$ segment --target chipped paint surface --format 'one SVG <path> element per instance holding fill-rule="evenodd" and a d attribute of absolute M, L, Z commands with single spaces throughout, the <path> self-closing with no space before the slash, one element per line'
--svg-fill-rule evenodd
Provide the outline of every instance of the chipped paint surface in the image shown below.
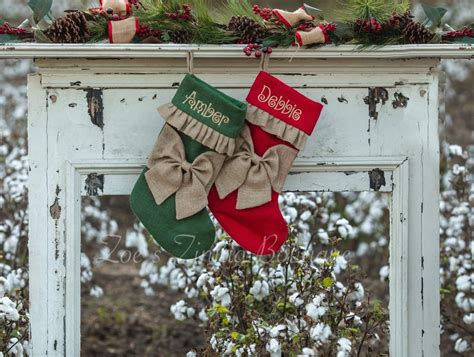
<path fill-rule="evenodd" d="M 104 125 L 103 110 L 104 110 L 103 103 L 103 91 L 100 89 L 86 89 L 87 96 L 86 94 L 88 108 L 88 112 L 92 123 L 102 129 L 103 129 Z"/>
<path fill-rule="evenodd" d="M 392 105 L 394 109 L 401 108 L 406 108 L 408 105 L 409 98 L 405 96 L 400 92 L 396 92 L 395 94 L 394 92 L 394 99 L 392 103 Z"/>
<path fill-rule="evenodd" d="M 55 199 L 53 203 L 50 207 L 50 214 L 54 221 L 55 219 L 56 223 L 56 225 L 61 215 L 61 211 L 62 209 L 59 203 L 59 194 L 61 190 L 57 184 L 56 189 L 56 195 Z"/>
<path fill-rule="evenodd" d="M 371 119 L 378 120 L 377 104 L 384 105 L 388 99 L 388 92 L 386 88 L 380 87 L 368 88 L 368 92 L 369 90 L 368 96 L 364 98 L 364 103 L 369 106 L 369 115 Z"/>
<path fill-rule="evenodd" d="M 391 277 L 390 281 L 391 295 L 390 317 L 392 326 L 390 341 L 394 356 L 421 356 L 424 349 L 427 356 L 435 356 L 432 346 L 437 346 L 436 315 L 436 277 L 435 244 L 430 244 L 436 236 L 435 197 L 430 193 L 435 191 L 437 161 L 433 150 L 438 147 L 436 130 L 437 100 L 434 80 L 438 74 L 427 71 L 426 61 L 393 62 L 378 58 L 375 68 L 365 62 L 354 62 L 341 58 L 321 66 L 321 62 L 308 60 L 274 62 L 272 70 L 293 88 L 305 88 L 304 93 L 313 99 L 333 101 L 324 110 L 314 135 L 301 152 L 286 185 L 289 190 L 308 191 L 364 192 L 369 190 L 369 177 L 373 187 L 387 197 L 393 192 L 391 204 Z M 164 122 L 156 112 L 156 108 L 173 97 L 185 69 L 183 61 L 170 59 L 122 61 L 80 59 L 62 63 L 56 60 L 40 62 L 46 74 L 38 80 L 29 96 L 33 103 L 30 113 L 32 147 L 38 147 L 32 154 L 31 164 L 34 187 L 47 187 L 47 194 L 38 192 L 30 197 L 36 214 L 31 218 L 38 232 L 33 236 L 35 281 L 39 283 L 46 275 L 48 294 L 44 295 L 44 284 L 37 284 L 32 291 L 39 297 L 44 297 L 41 306 L 33 306 L 32 323 L 36 356 L 55 355 L 79 356 L 80 338 L 80 320 L 74 313 L 78 301 L 74 284 L 80 277 L 70 266 L 79 262 L 78 236 L 80 201 L 70 193 L 116 195 L 130 194 L 134 180 Z M 257 69 L 245 61 L 199 58 L 195 71 L 210 83 L 237 98 L 244 99 Z M 104 129 L 91 125 L 85 88 L 103 88 Z M 375 121 L 367 115 L 367 107 L 363 102 L 369 87 L 388 88 L 389 96 L 385 106 L 377 105 L 381 121 Z M 391 106 L 395 90 L 410 98 L 408 110 L 393 110 Z M 63 165 L 66 161 L 79 165 L 80 179 L 69 180 Z M 396 170 L 390 160 L 409 155 L 410 171 L 404 162 Z M 420 276 L 426 295 L 423 310 L 420 295 Z M 67 194 L 60 193 L 56 202 L 54 191 L 57 183 Z M 47 268 L 38 269 L 39 258 L 49 263 Z M 41 329 L 41 321 L 48 317 L 48 330 Z M 59 217 L 57 230 L 49 212 Z M 419 260 L 424 254 L 426 269 L 421 270 Z M 380 168 L 379 178 L 373 171 L 368 178 L 369 170 Z M 80 87 L 69 85 L 80 78 Z M 64 329 L 64 310 L 69 318 Z M 52 104 L 51 94 L 57 95 L 57 102 Z M 423 343 L 419 336 L 422 328 L 425 332 Z M 425 202 L 424 211 L 420 213 L 420 202 Z M 75 110 L 68 107 L 69 103 L 77 103 Z M 51 347 L 57 338 L 57 352 Z M 145 96 L 143 103 L 137 99 Z M 419 93 L 425 91 L 424 99 Z"/>
<path fill-rule="evenodd" d="M 342 103 L 348 104 L 348 101 L 342 94 L 339 98 L 338 96 L 338 100 L 341 104 Z"/>
<path fill-rule="evenodd" d="M 380 169 L 377 168 L 370 171 L 369 170 L 370 189 L 372 189 L 376 191 L 379 191 L 381 187 L 386 185 L 386 182 L 384 173 L 385 172 Z"/>
<path fill-rule="evenodd" d="M 90 173 L 87 177 L 85 181 L 85 191 L 86 189 L 88 195 L 91 196 L 97 196 L 99 189 L 102 193 L 103 192 L 104 186 L 104 174 Z"/>

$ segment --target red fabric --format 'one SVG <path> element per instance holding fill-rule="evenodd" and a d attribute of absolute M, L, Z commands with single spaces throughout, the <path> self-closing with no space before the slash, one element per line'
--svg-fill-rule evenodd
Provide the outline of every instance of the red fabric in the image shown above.
<path fill-rule="evenodd" d="M 279 208 L 278 199 L 278 193 L 273 191 L 271 201 L 258 207 L 241 210 L 236 210 L 237 190 L 221 200 L 214 185 L 208 195 L 208 207 L 226 232 L 241 246 L 252 253 L 260 255 L 267 255 L 276 253 L 284 243 L 288 235 L 288 227 Z M 319 103 L 313 101 L 266 72 L 262 71 L 257 77 L 247 98 L 248 102 L 310 135 L 313 130 L 320 115 L 323 106 Z M 263 127 L 247 123 L 250 129 L 256 155 L 262 156 L 271 147 L 281 144 L 292 147 L 290 144 L 265 131 Z M 297 121 L 293 119 L 278 108 L 278 103 L 283 100 L 285 104 L 280 106 L 284 108 L 288 106 L 301 108 L 301 115 Z M 274 103 L 263 102 L 258 98 L 265 86 L 270 89 L 275 97 Z"/>
<path fill-rule="evenodd" d="M 213 186 L 208 196 L 208 206 L 211 211 L 222 227 L 241 247 L 257 255 L 267 255 L 276 253 L 284 243 L 288 235 L 288 229 L 287 224 L 282 215 L 278 203 L 278 193 L 273 191 L 271 201 L 261 206 L 243 210 L 236 210 L 237 194 L 237 190 L 233 192 L 224 199 L 220 199 L 215 186 Z M 248 123 L 250 128 L 256 154 L 262 156 L 270 148 L 275 145 L 283 144 L 292 147 L 288 143 L 266 132 L 259 127 Z"/>
<path fill-rule="evenodd" d="M 249 103 L 265 111 L 288 124 L 297 128 L 309 135 L 311 135 L 322 111 L 323 105 L 305 96 L 275 77 L 262 70 L 257 77 L 248 95 L 247 100 Z"/>
<path fill-rule="evenodd" d="M 111 44 L 114 43 L 113 40 L 113 34 L 112 23 L 109 19 L 108 24 L 108 33 L 109 41 Z"/>
<path fill-rule="evenodd" d="M 292 26 L 280 12 L 278 9 L 274 9 L 273 12 L 276 17 L 284 24 L 288 27 L 292 27 Z"/>

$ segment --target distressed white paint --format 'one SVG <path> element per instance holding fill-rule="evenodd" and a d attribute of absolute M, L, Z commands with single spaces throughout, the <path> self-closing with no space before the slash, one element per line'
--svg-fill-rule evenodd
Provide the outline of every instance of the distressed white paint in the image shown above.
<path fill-rule="evenodd" d="M 105 178 L 104 194 L 129 194 L 151 146 L 163 123 L 156 110 L 159 104 L 169 101 L 182 77 L 191 70 L 205 80 L 231 95 L 243 100 L 258 70 L 263 67 L 318 101 L 324 96 L 328 102 L 311 139 L 295 164 L 285 187 L 290 190 L 369 191 L 369 171 L 378 168 L 384 171 L 387 183 L 380 191 L 390 194 L 391 230 L 390 255 L 390 310 L 391 326 L 390 351 L 393 356 L 439 356 L 438 200 L 439 156 L 437 127 L 438 75 L 435 69 L 440 57 L 473 58 L 474 49 L 467 46 L 391 46 L 373 51 L 357 52 L 352 46 L 326 47 L 316 50 L 280 50 L 260 61 L 243 57 L 238 46 L 135 46 L 69 45 L 15 45 L 0 46 L 0 57 L 36 57 L 40 74 L 29 77 L 29 139 L 31 170 L 30 183 L 30 263 L 31 323 L 34 356 L 80 356 L 80 197 L 85 194 L 85 179 L 89 173 L 103 174 Z M 103 89 L 104 129 L 92 124 L 88 112 L 85 90 L 90 87 Z M 386 87 L 390 99 L 384 106 L 378 105 L 379 120 L 370 119 L 364 98 L 372 86 Z M 391 103 L 397 91 L 410 98 L 407 109 L 393 109 Z M 50 210 L 56 200 L 62 209 L 59 219 L 53 220 Z"/>

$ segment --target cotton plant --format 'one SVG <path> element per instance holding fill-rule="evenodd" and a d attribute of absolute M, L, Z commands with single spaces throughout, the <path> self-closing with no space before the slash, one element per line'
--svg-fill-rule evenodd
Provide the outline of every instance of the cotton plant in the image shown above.
<path fill-rule="evenodd" d="M 474 332 L 473 318 L 474 314 L 474 267 L 472 258 L 474 251 L 474 244 L 472 238 L 474 222 L 474 183 L 472 179 L 474 172 L 474 167 L 468 161 L 468 155 L 463 149 L 456 145 L 444 144 L 443 149 L 448 169 L 442 177 L 442 190 L 440 203 L 441 267 L 440 271 L 442 290 L 441 289 L 442 298 L 441 302 L 443 342 L 451 344 L 452 350 L 458 353 L 471 353 L 474 348 L 472 341 L 472 336 Z"/>
<path fill-rule="evenodd" d="M 227 236 L 221 236 L 211 252 L 195 260 L 168 259 L 160 268 L 156 285 L 164 285 L 180 291 L 192 290 L 198 292 L 190 298 L 180 300 L 170 307 L 171 313 L 177 320 L 196 319 L 209 334 L 208 345 L 203 353 L 227 355 L 263 355 L 278 356 L 282 353 L 302 354 L 303 350 L 325 351 L 329 353 L 348 352 L 347 346 L 358 346 L 376 342 L 375 334 L 384 334 L 388 318 L 387 313 L 379 303 L 370 301 L 357 277 L 359 272 L 357 267 L 347 263 L 343 273 L 347 275 L 344 283 L 337 281 L 343 271 L 335 272 L 341 252 L 337 250 L 341 237 L 331 237 L 332 254 L 323 259 L 309 254 L 296 235 L 297 229 L 291 228 L 292 232 L 281 253 L 284 259 L 276 257 L 259 257 L 242 250 Z M 337 343 L 343 336 L 350 343 Z M 224 254 L 226 259 L 221 259 Z"/>
<path fill-rule="evenodd" d="M 7 85 L 0 88 L 0 227 L 0 351 L 7 355 L 22 356 L 29 350 L 27 346 L 29 317 L 28 312 L 28 293 L 27 289 L 28 279 L 27 259 L 28 255 L 27 243 L 28 233 L 27 189 L 28 177 L 28 162 L 25 137 L 15 130 L 17 122 L 24 114 L 25 107 L 20 105 L 15 109 L 8 105 L 9 100 L 14 99 L 21 103 L 25 100 L 24 88 Z M 2 73 L 0 77 L 9 78 L 12 74 L 7 71 Z M 20 63 L 16 68 L 21 67 Z"/>

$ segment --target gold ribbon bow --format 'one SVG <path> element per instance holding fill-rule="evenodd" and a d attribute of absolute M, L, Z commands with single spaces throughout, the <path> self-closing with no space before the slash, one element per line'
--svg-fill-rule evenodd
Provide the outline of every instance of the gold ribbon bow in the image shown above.
<path fill-rule="evenodd" d="M 184 145 L 178 133 L 170 126 L 166 124 L 163 129 L 154 145 L 147 164 L 149 169 L 145 174 L 145 178 L 157 204 L 161 204 L 172 195 L 176 193 L 175 199 L 176 205 L 176 219 L 178 220 L 190 217 L 206 207 L 208 202 L 207 197 L 209 191 L 217 175 L 225 160 L 225 155 L 210 151 L 201 154 L 190 164 L 186 159 Z"/>
<path fill-rule="evenodd" d="M 266 151 L 262 158 L 255 154 L 253 143 L 249 129 L 246 125 L 243 130 L 239 139 L 240 143 L 238 152 L 226 160 L 216 180 L 215 184 L 220 198 L 224 198 L 238 188 L 236 209 L 245 209 L 259 206 L 271 201 L 272 193 L 272 189 L 276 192 L 280 193 L 292 164 L 297 155 L 298 151 L 285 145 L 277 145 L 272 147 Z"/>

